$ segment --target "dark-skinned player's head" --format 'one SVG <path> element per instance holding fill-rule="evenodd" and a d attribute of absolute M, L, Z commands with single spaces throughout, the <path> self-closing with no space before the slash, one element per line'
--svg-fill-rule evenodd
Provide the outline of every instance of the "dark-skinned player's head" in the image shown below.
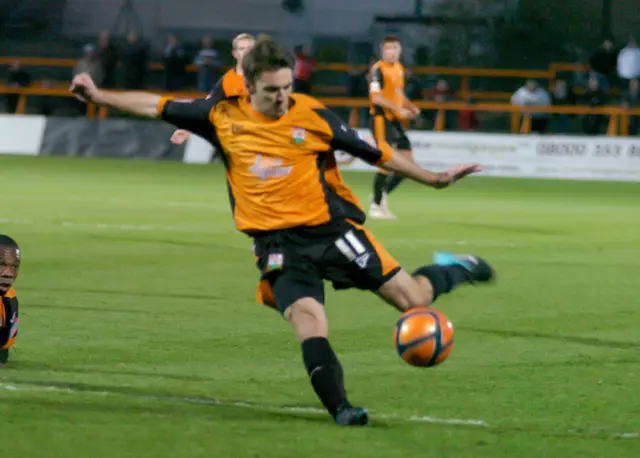
<path fill-rule="evenodd" d="M 382 60 L 388 63 L 394 63 L 399 61 L 402 51 L 402 46 L 400 40 L 397 36 L 393 35 L 386 35 L 381 42 L 381 54 Z"/>
<path fill-rule="evenodd" d="M 293 89 L 293 70 L 295 61 L 291 53 L 284 47 L 267 36 L 259 36 L 253 47 L 244 57 L 242 64 L 247 90 L 251 97 L 251 101 L 255 110 L 262 114 L 271 118 L 279 118 L 288 112 L 290 100 L 289 96 Z"/>
<path fill-rule="evenodd" d="M 6 235 L 0 235 L 0 295 L 4 295 L 11 287 L 19 275 L 20 263 L 20 258 L 21 256 L 19 247 L 16 241 L 12 238 Z"/>

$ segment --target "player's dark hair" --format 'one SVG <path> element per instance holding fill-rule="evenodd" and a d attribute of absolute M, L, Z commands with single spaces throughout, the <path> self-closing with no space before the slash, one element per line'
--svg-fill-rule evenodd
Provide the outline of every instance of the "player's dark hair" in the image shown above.
<path fill-rule="evenodd" d="M 401 43 L 401 42 L 398 36 L 394 35 L 387 35 L 382 39 L 381 44 L 382 45 L 389 43 Z"/>
<path fill-rule="evenodd" d="M 0 234 L 0 246 L 3 246 L 11 248 L 19 249 L 19 247 L 17 243 L 14 239 L 7 235 Z"/>
<path fill-rule="evenodd" d="M 283 46 L 266 35 L 259 35 L 252 49 L 243 57 L 243 72 L 246 79 L 253 84 L 262 73 L 269 71 L 275 71 L 286 68 L 294 69 L 295 60 L 291 53 Z"/>

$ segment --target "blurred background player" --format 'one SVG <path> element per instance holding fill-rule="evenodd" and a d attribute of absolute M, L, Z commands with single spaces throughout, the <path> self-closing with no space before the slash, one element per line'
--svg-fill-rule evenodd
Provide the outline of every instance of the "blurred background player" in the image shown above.
<path fill-rule="evenodd" d="M 402 124 L 403 121 L 415 119 L 421 111 L 407 99 L 405 92 L 405 68 L 400 62 L 402 47 L 400 41 L 397 37 L 390 35 L 384 38 L 381 43 L 381 53 L 382 59 L 374 64 L 370 71 L 370 84 L 369 88 L 371 107 L 371 129 L 378 147 L 382 148 L 391 147 L 404 156 L 412 159 L 411 145 Z M 396 218 L 388 209 L 387 197 L 400 183 L 405 178 L 396 174 L 390 174 L 385 170 L 379 169 L 374 178 L 373 193 L 369 214 L 370 218 L 387 219 Z"/>
<path fill-rule="evenodd" d="M 6 235 L 0 235 L 0 295 L 2 302 L 0 309 L 0 365 L 6 363 L 9 357 L 9 350 L 15 343 L 18 330 L 19 319 L 18 318 L 18 300 L 15 292 L 12 287 L 18 276 L 20 267 L 20 250 L 18 244 L 10 237 Z"/>
<path fill-rule="evenodd" d="M 209 96 L 217 99 L 237 95 L 246 95 L 246 91 L 242 67 L 243 58 L 249 50 L 253 47 L 255 39 L 251 34 L 243 33 L 235 37 L 232 43 L 232 54 L 236 62 L 236 66 L 228 71 L 218 82 Z M 186 130 L 180 129 L 175 131 L 171 138 L 171 142 L 179 145 L 185 143 L 191 133 Z"/>

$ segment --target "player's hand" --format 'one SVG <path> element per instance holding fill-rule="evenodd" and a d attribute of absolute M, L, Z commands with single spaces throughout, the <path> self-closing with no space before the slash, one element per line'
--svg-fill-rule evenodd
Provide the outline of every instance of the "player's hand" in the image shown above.
<path fill-rule="evenodd" d="M 459 180 L 471 174 L 480 172 L 484 169 L 478 164 L 464 164 L 466 165 L 461 165 L 450 168 L 443 172 L 439 174 L 439 178 L 437 183 L 435 187 L 439 189 L 449 186 Z"/>
<path fill-rule="evenodd" d="M 398 114 L 401 118 L 408 119 L 414 119 L 415 117 L 414 112 L 407 108 L 401 108 L 398 113 Z"/>
<path fill-rule="evenodd" d="M 95 102 L 98 97 L 99 90 L 93 81 L 90 75 L 86 73 L 82 73 L 75 76 L 72 81 L 70 88 L 70 91 L 76 95 L 76 97 L 84 102 Z"/>
<path fill-rule="evenodd" d="M 173 144 L 180 145 L 186 142 L 189 137 L 191 134 L 189 131 L 181 129 L 175 131 L 172 135 L 170 140 Z"/>

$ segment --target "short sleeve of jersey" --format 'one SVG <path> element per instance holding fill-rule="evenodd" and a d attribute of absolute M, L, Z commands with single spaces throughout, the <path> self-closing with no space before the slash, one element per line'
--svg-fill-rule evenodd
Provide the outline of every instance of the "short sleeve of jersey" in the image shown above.
<path fill-rule="evenodd" d="M 380 93 L 382 91 L 384 84 L 384 79 L 380 69 L 377 65 L 372 68 L 370 72 L 369 91 L 370 94 Z"/>
<path fill-rule="evenodd" d="M 217 146 L 217 142 L 215 129 L 210 119 L 210 114 L 213 108 L 219 99 L 213 97 L 204 99 L 186 100 L 179 100 L 168 97 L 161 99 L 158 108 L 158 113 L 161 119 L 181 129 L 185 129 L 210 141 Z"/>
<path fill-rule="evenodd" d="M 330 144 L 333 149 L 343 151 L 355 157 L 357 157 L 372 165 L 381 165 L 390 159 L 393 153 L 392 149 L 381 150 L 371 145 L 359 135 L 359 133 L 350 127 L 339 118 L 336 114 L 325 108 L 314 111 L 327 122 L 331 130 L 332 136 Z"/>
<path fill-rule="evenodd" d="M 224 83 L 224 77 L 219 79 L 211 92 L 207 97 L 206 99 L 208 100 L 212 99 L 217 100 L 221 100 L 227 96 L 225 93 L 224 86 L 223 81 Z"/>

